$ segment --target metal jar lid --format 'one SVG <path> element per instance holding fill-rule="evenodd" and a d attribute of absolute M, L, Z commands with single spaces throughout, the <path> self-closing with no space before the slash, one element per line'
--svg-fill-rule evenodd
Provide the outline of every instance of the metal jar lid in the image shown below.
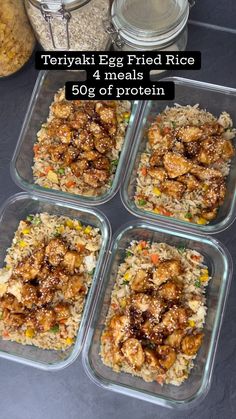
<path fill-rule="evenodd" d="M 52 11 L 57 11 L 58 9 L 58 3 L 61 8 L 63 6 L 65 9 L 71 11 L 78 8 L 79 7 L 81 7 L 90 1 L 92 0 L 29 0 L 34 6 L 40 9 L 42 5 L 49 8 Z"/>
<path fill-rule="evenodd" d="M 125 44 L 133 47 L 146 48 L 157 48 L 167 45 L 181 33 L 186 25 L 189 14 L 189 0 L 114 0 L 112 7 L 110 20 L 105 22 L 106 31 L 109 32 L 113 42 L 120 48 Z"/>

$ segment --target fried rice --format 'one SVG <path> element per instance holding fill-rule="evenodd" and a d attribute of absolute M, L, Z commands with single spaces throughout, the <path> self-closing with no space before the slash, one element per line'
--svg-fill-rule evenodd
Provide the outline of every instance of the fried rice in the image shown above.
<path fill-rule="evenodd" d="M 198 106 L 184 106 L 176 105 L 172 107 L 167 107 L 163 112 L 156 116 L 154 121 L 147 130 L 147 137 L 146 149 L 141 155 L 137 176 L 136 190 L 134 199 L 137 207 L 145 211 L 149 211 L 153 213 L 175 218 L 188 222 L 192 222 L 201 225 L 207 224 L 216 217 L 219 207 L 223 204 L 226 191 L 226 180 L 230 170 L 230 162 L 235 150 L 231 142 L 235 136 L 236 131 L 233 127 L 232 119 L 228 113 L 222 112 L 218 119 L 214 115 Z M 189 165 L 189 169 L 180 171 L 180 175 L 169 173 L 166 160 L 169 158 L 176 169 L 180 161 L 184 165 Z M 187 130 L 191 133 L 192 128 L 201 132 L 199 138 L 185 138 L 181 139 L 181 131 Z M 154 135 L 159 135 L 159 141 L 153 142 Z M 231 148 L 227 156 L 224 147 Z M 159 161 L 155 162 L 153 156 L 159 157 Z M 224 144 L 220 150 L 220 143 Z"/>
<path fill-rule="evenodd" d="M 65 350 L 74 343 L 80 324 L 86 297 L 91 284 L 101 244 L 101 237 L 99 229 L 87 225 L 83 225 L 77 220 L 62 216 L 51 215 L 47 213 L 41 213 L 33 215 L 29 215 L 26 219 L 21 221 L 5 258 L 6 266 L 0 270 L 0 334 L 4 340 L 15 341 L 24 345 L 33 345 L 44 349 Z"/>
<path fill-rule="evenodd" d="M 205 289 L 210 279 L 210 275 L 202 255 L 196 251 L 182 247 L 174 247 L 164 243 L 133 241 L 127 249 L 124 262 L 120 264 L 111 297 L 110 305 L 101 339 L 100 353 L 103 363 L 118 373 L 122 371 L 140 377 L 148 382 L 156 381 L 160 384 L 167 384 L 180 385 L 189 375 L 202 342 L 204 325 L 207 309 L 206 304 Z"/>
<path fill-rule="evenodd" d="M 48 119 L 42 126 L 37 135 L 37 140 L 34 146 L 34 157 L 33 174 L 35 183 L 45 188 L 59 190 L 73 194 L 87 196 L 102 196 L 111 188 L 115 175 L 125 137 L 126 130 L 129 123 L 131 104 L 127 101 L 97 101 L 93 100 L 87 101 L 66 101 L 65 96 L 65 89 L 60 89 L 55 95 L 54 100 L 50 107 Z M 103 114 L 105 110 L 109 111 L 110 115 Z M 107 145 L 104 147 L 104 140 Z"/>

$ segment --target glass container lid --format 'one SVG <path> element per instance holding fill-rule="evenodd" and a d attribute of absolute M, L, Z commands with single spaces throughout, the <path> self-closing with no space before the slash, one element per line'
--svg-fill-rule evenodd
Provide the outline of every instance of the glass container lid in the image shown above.
<path fill-rule="evenodd" d="M 189 6 L 188 0 L 115 0 L 112 7 L 112 22 L 115 27 L 120 33 L 143 39 L 146 38 L 161 37 L 170 32 L 176 32 L 177 28 L 182 29 L 188 18 Z"/>

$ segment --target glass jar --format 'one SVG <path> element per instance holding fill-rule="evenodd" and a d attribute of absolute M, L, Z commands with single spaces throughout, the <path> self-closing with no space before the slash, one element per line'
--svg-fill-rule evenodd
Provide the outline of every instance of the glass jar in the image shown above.
<path fill-rule="evenodd" d="M 35 46 L 35 38 L 32 30 L 26 15 L 23 2 L 18 0 L 5 0 L 1 2 L 0 11 L 0 77 L 9 76 L 17 71 L 27 62 L 31 55 Z"/>
<path fill-rule="evenodd" d="M 39 42 L 45 50 L 75 50 L 82 51 L 91 50 L 93 51 L 106 49 L 109 39 L 109 35 L 105 32 L 103 24 L 104 19 L 107 18 L 110 8 L 110 0 L 25 0 L 26 9 L 37 38 Z"/>
<path fill-rule="evenodd" d="M 165 51 L 169 50 L 176 51 L 184 51 L 187 44 L 187 22 L 189 14 L 189 2 L 192 6 L 194 1 L 182 0 L 114 0 L 111 11 L 111 17 L 105 23 L 106 32 L 110 35 L 111 41 L 115 50 L 122 51 L 139 51 L 152 50 Z"/>

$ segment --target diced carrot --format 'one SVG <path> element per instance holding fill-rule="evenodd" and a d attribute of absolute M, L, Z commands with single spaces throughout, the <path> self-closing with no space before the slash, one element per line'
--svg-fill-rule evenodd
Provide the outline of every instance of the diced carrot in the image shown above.
<path fill-rule="evenodd" d="M 85 248 L 85 245 L 78 243 L 77 245 L 76 243 L 76 248 L 77 248 L 79 252 L 83 252 Z"/>
<path fill-rule="evenodd" d="M 40 177 L 44 177 L 45 175 L 46 174 L 41 172 L 37 175 Z"/>
<path fill-rule="evenodd" d="M 44 169 L 44 170 L 47 175 L 49 171 L 53 171 L 53 168 L 50 166 L 49 166 Z"/>
<path fill-rule="evenodd" d="M 8 338 L 9 337 L 9 333 L 7 331 L 3 330 L 2 335 L 4 338 Z"/>
<path fill-rule="evenodd" d="M 201 256 L 196 255 L 192 255 L 191 258 L 192 259 L 198 261 L 201 259 Z"/>
<path fill-rule="evenodd" d="M 143 255 L 146 256 L 148 255 L 148 250 L 146 249 L 143 250 Z"/>
<path fill-rule="evenodd" d="M 142 249 L 143 249 L 147 246 L 147 242 L 145 241 L 140 241 L 139 243 Z"/>
<path fill-rule="evenodd" d="M 40 148 L 38 144 L 35 144 L 33 148 L 33 150 L 36 156 L 37 152 L 38 154 L 39 148 Z"/>
<path fill-rule="evenodd" d="M 141 170 L 141 174 L 144 176 L 147 176 L 147 168 L 145 167 L 144 166 Z"/>
<path fill-rule="evenodd" d="M 168 127 L 164 127 L 162 131 L 163 131 L 164 134 L 167 134 L 172 130 Z"/>
<path fill-rule="evenodd" d="M 76 185 L 77 184 L 73 181 L 69 181 L 64 185 L 68 188 L 70 188 Z"/>
<path fill-rule="evenodd" d="M 165 377 L 162 375 L 157 375 L 156 377 L 156 381 L 161 385 L 165 384 L 164 383 Z"/>
<path fill-rule="evenodd" d="M 172 213 L 164 208 L 163 206 L 161 209 L 160 207 L 160 210 L 162 214 L 162 215 L 169 216 L 167 217 L 172 216 Z"/>
<path fill-rule="evenodd" d="M 157 254 L 152 254 L 150 255 L 151 261 L 152 263 L 156 265 L 157 263 L 158 265 L 159 259 L 159 255 Z"/>

